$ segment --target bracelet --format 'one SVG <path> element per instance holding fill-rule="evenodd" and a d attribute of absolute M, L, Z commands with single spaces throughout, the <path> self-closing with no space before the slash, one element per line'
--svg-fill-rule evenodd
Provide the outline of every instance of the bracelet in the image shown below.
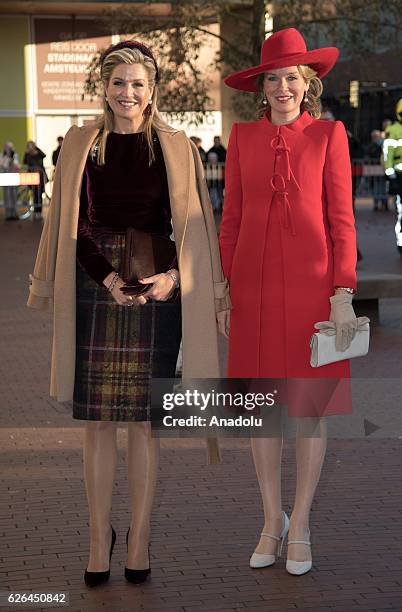
<path fill-rule="evenodd" d="M 115 272 L 110 283 L 108 287 L 108 291 L 111 292 L 114 288 L 116 284 L 119 277 L 119 274 L 116 272 Z"/>
<path fill-rule="evenodd" d="M 347 287 L 335 286 L 334 289 L 340 289 L 345 291 L 350 294 L 355 294 L 355 290 L 352 288 Z"/>
<path fill-rule="evenodd" d="M 169 270 L 165 273 L 170 276 L 174 282 L 174 287 L 175 289 L 179 288 L 180 285 L 179 278 L 176 272 L 172 270 Z"/>

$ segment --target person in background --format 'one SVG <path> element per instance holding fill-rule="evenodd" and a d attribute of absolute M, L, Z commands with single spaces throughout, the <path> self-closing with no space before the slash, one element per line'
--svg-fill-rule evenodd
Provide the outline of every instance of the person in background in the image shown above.
<path fill-rule="evenodd" d="M 323 107 L 323 110 L 322 110 L 320 119 L 325 120 L 331 121 L 335 121 L 335 117 L 332 111 L 327 107 Z"/>
<path fill-rule="evenodd" d="M 396 121 L 387 126 L 385 130 L 385 138 L 383 144 L 383 159 L 385 174 L 389 182 L 389 194 L 396 196 L 395 203 L 398 217 L 395 229 L 397 240 L 397 245 L 400 252 L 402 252 L 402 98 L 397 102 L 395 110 L 396 116 Z"/>
<path fill-rule="evenodd" d="M 382 122 L 382 125 L 381 136 L 383 140 L 383 144 L 386 137 L 386 133 L 387 129 L 388 128 L 392 125 L 393 121 L 389 118 L 385 118 Z M 387 176 L 385 176 L 386 188 L 386 190 L 387 194 L 391 195 L 394 197 L 395 203 L 395 207 L 396 205 L 396 199 L 392 193 L 392 187 L 390 191 L 391 184 Z M 384 159 L 382 155 L 382 162 L 384 166 Z"/>
<path fill-rule="evenodd" d="M 18 161 L 18 156 L 16 153 L 12 142 L 7 142 L 4 146 L 3 152 L 0 158 L 0 171 L 3 172 L 10 173 L 19 172 L 20 169 Z M 3 186 L 5 211 L 6 215 L 5 220 L 7 221 L 18 220 L 16 209 L 17 199 L 17 186 Z"/>
<path fill-rule="evenodd" d="M 34 141 L 28 141 L 23 160 L 23 164 L 27 166 L 28 172 L 38 172 L 40 176 L 40 184 L 32 187 L 34 202 L 34 220 L 42 219 L 42 197 L 45 188 L 45 184 L 48 180 L 45 169 L 44 168 L 43 161 L 46 155 L 35 143 Z"/>
<path fill-rule="evenodd" d="M 221 179 L 220 169 L 218 162 L 218 156 L 216 152 L 209 151 L 207 158 L 206 177 L 209 195 L 213 209 L 214 213 L 219 212 L 221 204 L 222 203 L 220 198 L 219 191 L 219 183 Z"/>
<path fill-rule="evenodd" d="M 57 163 L 57 162 L 61 149 L 62 144 L 64 139 L 61 135 L 57 139 L 58 146 L 57 147 L 53 152 L 52 155 L 52 163 L 55 168 Z"/>
<path fill-rule="evenodd" d="M 355 212 L 355 206 L 356 194 L 360 184 L 362 175 L 363 169 L 362 163 L 356 160 L 360 160 L 363 154 L 361 144 L 358 138 L 355 137 L 349 129 L 346 130 L 348 143 L 349 151 L 350 158 L 352 166 L 352 195 L 353 209 Z M 358 247 L 357 249 L 357 260 L 358 262 L 362 260 L 363 256 Z"/>
<path fill-rule="evenodd" d="M 362 147 L 359 139 L 353 135 L 351 131 L 348 128 L 346 131 L 348 140 L 349 152 L 351 160 L 358 159 L 362 158 Z"/>
<path fill-rule="evenodd" d="M 208 155 L 211 153 L 216 153 L 218 157 L 218 162 L 222 163 L 225 162 L 226 158 L 226 148 L 222 145 L 220 136 L 215 136 L 214 139 L 214 143 L 213 147 L 210 148 L 207 154 Z"/>
<path fill-rule="evenodd" d="M 384 210 L 388 210 L 388 196 L 386 196 L 386 182 L 385 178 L 382 174 L 381 176 L 373 176 L 367 177 L 370 182 L 370 191 L 373 195 L 374 205 L 373 210 L 378 212 L 380 205 Z M 371 133 L 371 141 L 365 148 L 365 156 L 373 163 L 380 165 L 382 162 L 382 155 L 383 139 L 381 131 L 375 128 Z"/>
<path fill-rule="evenodd" d="M 373 160 L 379 161 L 381 160 L 382 152 L 383 138 L 380 130 L 374 129 L 371 133 L 371 140 L 369 144 L 365 148 L 365 156 Z"/>
<path fill-rule="evenodd" d="M 224 165 L 226 158 L 226 148 L 222 145 L 220 136 L 214 136 L 214 145 L 208 150 L 207 157 L 208 161 L 213 158 L 212 156 L 217 156 L 217 161 L 216 174 L 218 174 L 214 183 L 216 190 L 217 202 L 217 206 L 216 210 L 220 210 L 223 206 L 224 192 Z"/>
<path fill-rule="evenodd" d="M 190 139 L 196 146 L 201 159 L 204 164 L 207 160 L 207 155 L 205 151 L 202 146 L 202 139 L 198 137 L 194 136 L 193 135 Z"/>
<path fill-rule="evenodd" d="M 383 139 L 385 138 L 385 134 L 386 130 L 393 122 L 390 118 L 385 118 L 382 122 L 382 129 L 381 134 Z"/>

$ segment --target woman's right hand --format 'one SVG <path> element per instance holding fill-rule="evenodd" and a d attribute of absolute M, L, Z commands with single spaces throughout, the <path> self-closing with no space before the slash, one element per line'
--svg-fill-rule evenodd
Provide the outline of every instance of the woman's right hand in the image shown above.
<path fill-rule="evenodd" d="M 141 295 L 137 297 L 129 295 L 127 295 L 120 290 L 126 283 L 119 277 L 116 282 L 113 289 L 112 288 L 111 294 L 115 300 L 117 304 L 124 306 L 144 305 L 147 301 L 147 297 Z M 103 284 L 108 288 L 115 274 L 116 273 L 112 272 L 103 280 Z"/>
<path fill-rule="evenodd" d="M 230 309 L 227 309 L 216 313 L 216 317 L 218 325 L 218 329 L 221 334 L 225 336 L 224 337 L 228 339 L 229 338 L 230 324 Z"/>

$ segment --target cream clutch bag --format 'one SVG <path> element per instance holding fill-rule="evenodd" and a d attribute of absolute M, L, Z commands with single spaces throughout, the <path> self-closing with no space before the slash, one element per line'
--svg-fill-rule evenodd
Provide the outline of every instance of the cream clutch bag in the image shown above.
<path fill-rule="evenodd" d="M 337 351 L 335 347 L 335 324 L 329 321 L 320 323 L 320 332 L 315 333 L 311 336 L 310 343 L 311 350 L 310 365 L 313 367 L 318 367 L 338 361 L 366 355 L 369 349 L 369 319 L 366 317 L 357 317 L 358 327 L 354 338 L 351 343 L 350 347 L 345 351 Z"/>

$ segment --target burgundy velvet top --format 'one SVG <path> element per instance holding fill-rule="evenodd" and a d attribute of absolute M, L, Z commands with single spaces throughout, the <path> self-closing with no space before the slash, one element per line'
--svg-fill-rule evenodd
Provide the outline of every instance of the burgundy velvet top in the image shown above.
<path fill-rule="evenodd" d="M 77 259 L 92 279 L 103 286 L 102 282 L 114 268 L 102 253 L 96 242 L 96 238 L 103 234 L 124 234 L 129 226 L 155 235 L 168 236 L 172 233 L 170 204 L 166 170 L 162 152 L 157 135 L 153 136 L 155 160 L 149 167 L 149 157 L 147 144 L 144 133 L 124 134 L 112 133 L 108 136 L 105 155 L 105 165 L 99 166 L 88 157 L 84 173 L 81 192 L 77 239 Z"/>

